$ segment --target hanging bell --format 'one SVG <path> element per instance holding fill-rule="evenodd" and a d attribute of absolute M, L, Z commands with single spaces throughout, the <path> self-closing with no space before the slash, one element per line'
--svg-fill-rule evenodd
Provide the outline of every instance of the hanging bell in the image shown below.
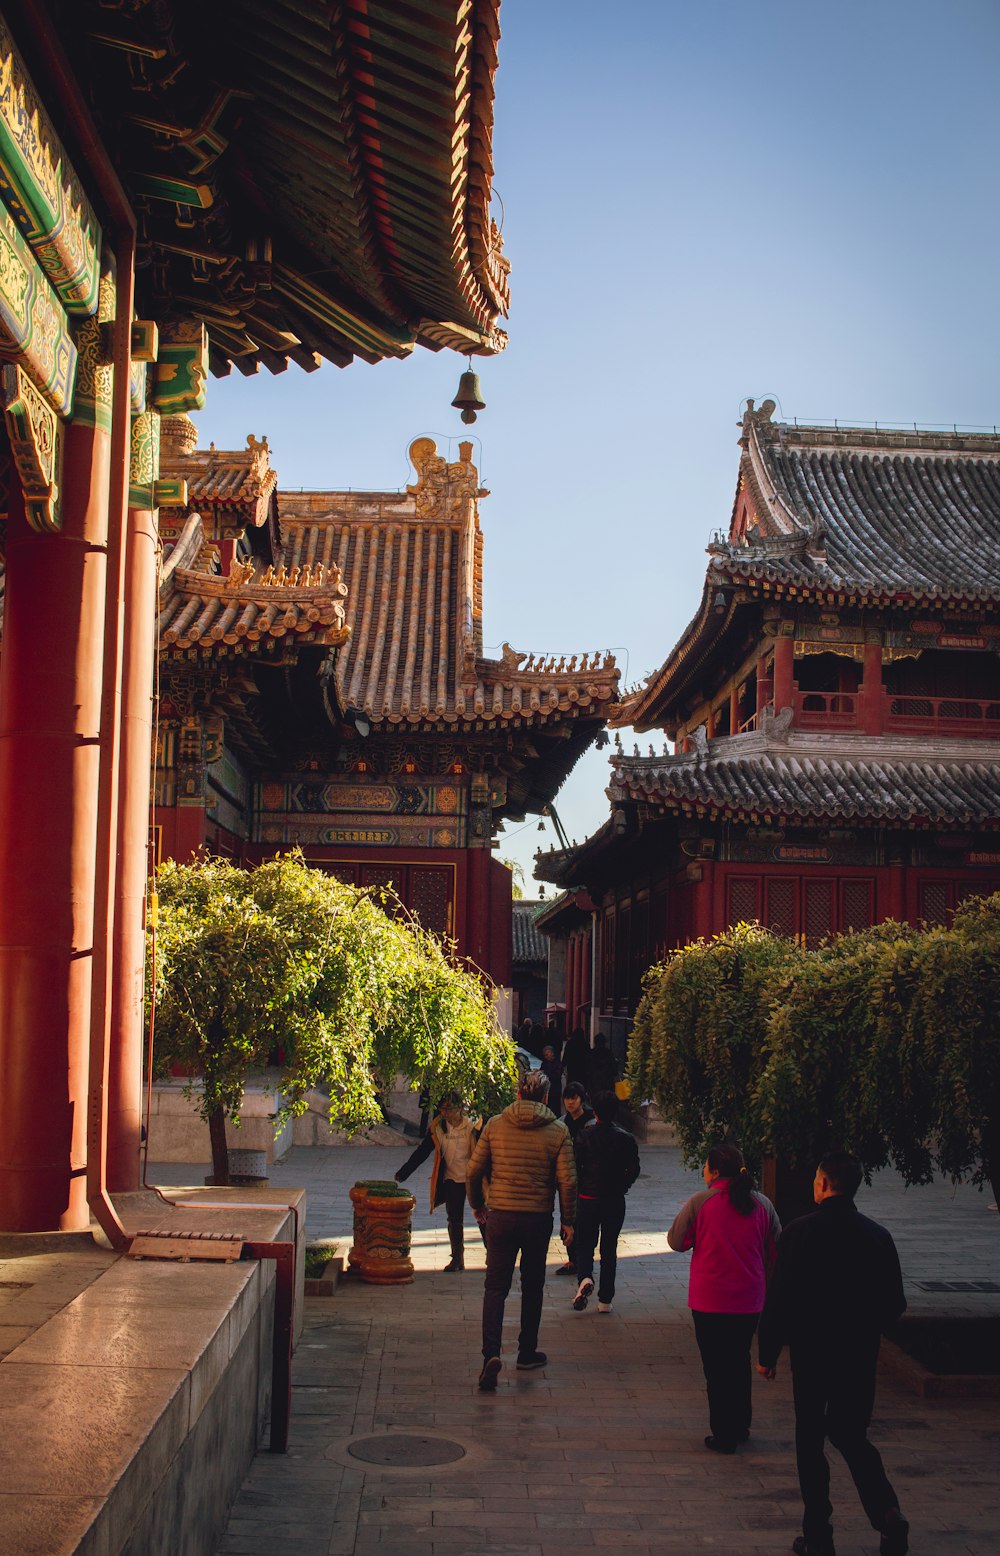
<path fill-rule="evenodd" d="M 452 403 L 453 407 L 461 411 L 461 419 L 465 424 L 475 423 L 477 412 L 485 409 L 485 403 L 481 397 L 479 375 L 470 369 L 462 373 L 457 393 Z"/>

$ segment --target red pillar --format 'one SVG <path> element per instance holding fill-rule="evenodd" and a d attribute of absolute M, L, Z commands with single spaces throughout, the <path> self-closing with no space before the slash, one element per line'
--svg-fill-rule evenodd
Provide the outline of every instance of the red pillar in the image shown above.
<path fill-rule="evenodd" d="M 865 643 L 863 650 L 863 673 L 861 693 L 862 713 L 862 729 L 867 734 L 877 735 L 882 733 L 883 721 L 882 654 L 881 644 L 876 643 Z"/>
<path fill-rule="evenodd" d="M 791 636 L 780 636 L 775 639 L 773 692 L 774 712 L 778 713 L 784 708 L 794 706 L 794 642 Z"/>
<path fill-rule="evenodd" d="M 740 721 L 739 712 L 739 694 L 737 686 L 735 682 L 730 693 L 729 721 L 730 727 L 730 735 L 736 735 L 739 731 L 739 725 Z"/>
<path fill-rule="evenodd" d="M 577 950 L 576 936 L 571 932 L 568 939 L 567 948 L 566 982 L 565 995 L 567 1025 L 571 1031 L 575 1025 L 575 969 Z"/>
<path fill-rule="evenodd" d="M 118 832 L 118 858 L 112 980 L 112 1017 L 108 1088 L 107 1187 L 112 1192 L 138 1189 L 142 1086 L 144 925 L 143 910 L 148 864 L 147 844 L 150 808 L 152 705 L 156 642 L 156 517 L 149 510 L 128 510 Z"/>
<path fill-rule="evenodd" d="M 772 680 L 766 670 L 766 656 L 762 656 L 758 661 L 757 670 L 757 690 L 756 709 L 759 722 L 763 709 L 772 701 L 773 685 Z"/>
<path fill-rule="evenodd" d="M 583 934 L 581 941 L 583 964 L 582 998 L 581 1003 L 585 1005 L 592 1003 L 591 985 L 592 975 L 592 950 L 593 920 L 591 920 Z"/>
<path fill-rule="evenodd" d="M 65 431 L 61 534 L 36 534 L 25 521 L 19 493 L 12 490 L 7 540 L 4 647 L 0 668 L 0 1076 L 0 1228 L 11 1231 L 81 1230 L 90 1224 L 86 1190 L 89 1039 L 94 940 L 95 860 L 99 787 L 110 450 L 107 432 L 72 424 Z"/>

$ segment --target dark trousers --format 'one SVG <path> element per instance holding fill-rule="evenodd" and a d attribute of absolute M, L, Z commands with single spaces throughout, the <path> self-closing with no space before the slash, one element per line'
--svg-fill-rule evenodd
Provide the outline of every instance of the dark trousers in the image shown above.
<path fill-rule="evenodd" d="M 522 1354 L 536 1351 L 542 1307 L 546 1260 L 553 1224 L 552 1214 L 490 1209 L 486 1220 L 485 1237 L 487 1256 L 483 1309 L 483 1359 L 500 1356 L 505 1302 L 510 1290 L 517 1258 L 520 1252 L 521 1282 L 521 1324 L 517 1351 Z"/>
<path fill-rule="evenodd" d="M 751 1344 L 759 1318 L 758 1313 L 738 1314 L 693 1311 L 692 1315 L 707 1387 L 711 1435 L 721 1444 L 734 1445 L 749 1435 L 752 1416 L 751 1380 Z"/>
<path fill-rule="evenodd" d="M 792 1357 L 793 1389 L 796 1423 L 796 1460 L 804 1508 L 803 1533 L 807 1541 L 819 1544 L 832 1540 L 829 1466 L 824 1450 L 826 1439 L 842 1454 L 856 1486 L 863 1508 L 873 1528 L 880 1529 L 888 1511 L 899 1506 L 897 1497 L 886 1476 L 879 1452 L 866 1438 L 873 1410 L 878 1345 L 865 1347 L 866 1354 L 850 1356 Z"/>
<path fill-rule="evenodd" d="M 464 1214 L 467 1201 L 465 1184 L 447 1179 L 443 1182 L 444 1200 L 446 1211 L 450 1245 L 453 1258 L 460 1264 L 464 1264 Z M 485 1243 L 485 1231 L 483 1237 Z"/>
<path fill-rule="evenodd" d="M 578 1281 L 593 1278 L 595 1248 L 600 1237 L 600 1279 L 598 1293 L 599 1302 L 611 1303 L 614 1297 L 617 1262 L 617 1245 L 625 1214 L 625 1195 L 610 1195 L 593 1198 L 579 1198 L 574 1238 L 571 1247 L 574 1251 Z"/>

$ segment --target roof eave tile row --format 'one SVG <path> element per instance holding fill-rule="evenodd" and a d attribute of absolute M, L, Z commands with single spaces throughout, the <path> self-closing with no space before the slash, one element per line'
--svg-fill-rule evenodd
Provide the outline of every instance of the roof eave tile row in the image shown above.
<path fill-rule="evenodd" d="M 810 757 L 775 751 L 715 758 L 700 751 L 675 757 L 617 758 L 608 792 L 613 802 L 640 801 L 671 811 L 754 822 L 775 820 L 844 821 L 919 826 L 975 825 L 990 829 L 1000 825 L 1000 781 L 997 760 L 1000 749 L 980 759 L 942 760 Z"/>

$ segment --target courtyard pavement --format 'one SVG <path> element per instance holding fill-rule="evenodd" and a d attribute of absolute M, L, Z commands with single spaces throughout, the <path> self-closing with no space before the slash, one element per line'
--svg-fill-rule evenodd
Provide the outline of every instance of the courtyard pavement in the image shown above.
<path fill-rule="evenodd" d="M 342 1280 L 333 1297 L 307 1299 L 305 1330 L 295 1358 L 291 1443 L 287 1456 L 257 1455 L 233 1511 L 219 1556 L 564 1556 L 568 1551 L 768 1556 L 789 1550 L 801 1513 L 793 1460 L 790 1380 L 785 1357 L 774 1384 L 756 1377 L 753 1441 L 733 1459 L 704 1450 L 707 1415 L 700 1365 L 685 1304 L 689 1257 L 668 1251 L 664 1232 L 685 1197 L 702 1185 L 671 1146 L 642 1147 L 642 1176 L 629 1196 L 613 1314 L 571 1311 L 573 1282 L 555 1273 L 563 1250 L 552 1243 L 540 1343 L 551 1359 L 542 1373 L 517 1374 L 513 1366 L 519 1303 L 516 1283 L 508 1302 L 504 1369 L 495 1395 L 478 1393 L 483 1250 L 470 1217 L 466 1235 L 468 1272 L 443 1274 L 449 1254 L 443 1212 L 428 1213 L 428 1166 L 414 1173 L 414 1283 L 383 1288 Z M 1000 1400 L 923 1399 L 883 1377 L 872 1432 L 909 1518 L 914 1556 L 996 1556 L 1000 1549 Z M 900 1250 L 911 1313 L 1000 1314 L 1000 1226 L 987 1194 L 943 1184 L 908 1190 L 890 1173 L 859 1194 L 860 1207 L 891 1228 Z M 295 1150 L 271 1170 L 270 1184 L 307 1188 L 309 1237 L 335 1237 L 345 1255 L 351 1240 L 350 1186 L 359 1178 L 390 1177 L 414 1144 L 401 1138 L 390 1142 Z M 879 1550 L 839 1455 L 830 1452 L 838 1556 L 872 1556 Z M 348 1450 L 366 1437 L 410 1436 L 419 1457 L 457 1455 L 448 1462 L 422 1466 L 365 1464 Z M 198 1168 L 150 1167 L 150 1182 L 199 1182 Z"/>

